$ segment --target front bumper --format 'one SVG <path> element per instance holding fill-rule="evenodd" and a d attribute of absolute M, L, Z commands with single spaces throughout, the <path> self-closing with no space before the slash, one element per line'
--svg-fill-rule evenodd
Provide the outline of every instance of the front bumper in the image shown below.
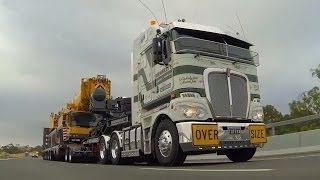
<path fill-rule="evenodd" d="M 226 123 L 218 122 L 220 123 L 212 122 L 182 122 L 176 124 L 179 136 L 179 140 L 180 146 L 184 152 L 189 152 L 210 151 L 214 151 L 230 149 L 250 148 L 259 147 L 263 147 L 264 143 L 251 143 L 250 139 L 249 130 L 249 125 L 263 125 L 263 123 Z M 192 131 L 192 125 L 202 125 L 200 124 L 211 125 L 218 125 L 218 144 L 214 145 L 208 145 L 198 146 L 194 145 Z"/>

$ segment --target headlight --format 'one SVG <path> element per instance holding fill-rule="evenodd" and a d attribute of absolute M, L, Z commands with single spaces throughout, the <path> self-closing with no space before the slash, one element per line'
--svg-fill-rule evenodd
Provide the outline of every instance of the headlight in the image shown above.
<path fill-rule="evenodd" d="M 196 109 L 193 107 L 189 107 L 185 108 L 183 112 L 184 112 L 185 117 L 189 118 L 193 117 L 196 113 Z"/>
<path fill-rule="evenodd" d="M 262 109 L 257 109 L 253 111 L 252 115 L 252 119 L 256 121 L 263 121 L 264 116 L 263 111 Z"/>
<path fill-rule="evenodd" d="M 199 108 L 196 113 L 196 116 L 199 118 L 204 118 L 206 114 L 206 111 L 203 109 Z"/>
<path fill-rule="evenodd" d="M 178 105 L 179 109 L 183 112 L 183 115 L 187 118 L 197 118 L 202 119 L 208 114 L 205 108 L 197 106 L 180 105 Z"/>

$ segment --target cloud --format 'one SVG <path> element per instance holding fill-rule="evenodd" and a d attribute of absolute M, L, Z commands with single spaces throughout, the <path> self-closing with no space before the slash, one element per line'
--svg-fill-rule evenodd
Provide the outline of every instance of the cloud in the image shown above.
<path fill-rule="evenodd" d="M 112 81 L 112 96 L 131 96 L 130 85 L 130 54 L 134 38 L 147 27 L 150 20 L 154 19 L 151 15 L 138 1 L 125 0 L 109 1 L 102 0 L 36 1 L 0 0 L 0 131 L 0 144 L 13 142 L 37 145 L 41 144 L 42 132 L 41 128 L 47 126 L 50 112 L 59 110 L 75 93 L 79 87 L 81 78 L 104 74 Z M 312 78 L 309 69 L 315 67 L 319 62 L 319 24 L 316 19 L 320 14 L 319 8 L 320 2 L 311 0 L 307 3 L 296 0 L 269 1 L 255 0 L 226 0 L 222 1 L 204 0 L 199 1 L 183 0 L 170 1 L 164 0 L 169 21 L 185 18 L 187 21 L 214 26 L 230 31 L 242 32 L 237 19 L 236 12 L 240 18 L 246 37 L 257 46 L 255 48 L 261 55 L 259 71 L 263 103 L 274 105 L 284 112 L 288 111 L 288 102 L 297 97 L 301 92 L 309 89 L 320 82 Z M 160 22 L 165 22 L 161 1 L 145 0 Z"/>

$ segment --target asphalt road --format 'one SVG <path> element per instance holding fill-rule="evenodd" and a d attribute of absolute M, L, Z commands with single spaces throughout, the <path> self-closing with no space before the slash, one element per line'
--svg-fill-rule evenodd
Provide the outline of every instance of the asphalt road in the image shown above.
<path fill-rule="evenodd" d="M 120 166 L 93 164 L 87 164 L 81 163 L 71 164 L 62 162 L 46 161 L 39 159 L 26 158 L 13 160 L 0 160 L 0 179 L 3 180 L 65 180 L 96 180 L 101 179 L 122 180 L 142 180 L 146 179 L 151 180 L 200 180 L 211 179 L 209 180 L 222 179 L 251 180 L 252 179 L 262 180 L 266 179 L 270 180 L 274 180 L 278 179 L 283 180 L 305 179 L 312 180 L 310 179 L 320 180 L 320 153 L 314 153 L 312 154 L 305 154 L 277 157 L 271 157 L 255 158 L 248 162 L 244 163 L 232 163 L 227 160 L 208 160 L 190 161 L 186 162 L 184 166 L 180 167 L 169 168 L 143 165 Z"/>

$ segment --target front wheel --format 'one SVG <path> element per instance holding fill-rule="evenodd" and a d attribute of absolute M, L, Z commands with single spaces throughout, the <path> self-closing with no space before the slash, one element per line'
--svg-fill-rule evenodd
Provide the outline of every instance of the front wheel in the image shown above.
<path fill-rule="evenodd" d="M 243 149 L 232 149 L 227 151 L 226 154 L 226 155 L 229 159 L 230 160 L 234 162 L 245 162 L 251 159 L 254 155 L 256 151 L 256 148 L 245 148 Z"/>
<path fill-rule="evenodd" d="M 154 140 L 155 150 L 155 154 L 157 159 L 160 164 L 160 165 L 167 166 L 179 166 L 183 164 L 186 158 L 186 154 L 182 151 L 180 146 L 179 143 L 179 139 L 178 132 L 175 125 L 171 120 L 166 119 L 162 121 L 161 121 L 158 127 L 157 128 Z"/>

